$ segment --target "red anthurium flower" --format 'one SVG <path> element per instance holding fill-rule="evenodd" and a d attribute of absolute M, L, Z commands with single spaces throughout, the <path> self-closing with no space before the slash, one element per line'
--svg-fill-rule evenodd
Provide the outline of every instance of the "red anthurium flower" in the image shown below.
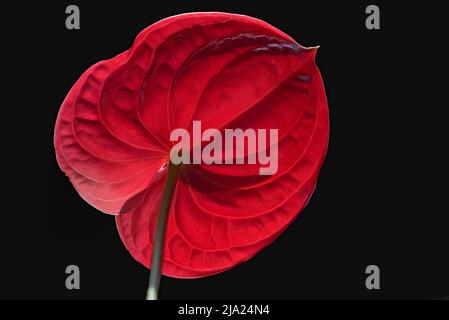
<path fill-rule="evenodd" d="M 56 124 L 54 141 L 58 163 L 83 199 L 102 212 L 115 215 L 121 239 L 133 257 L 150 269 L 158 217 L 168 173 L 174 181 L 168 203 L 168 216 L 162 258 L 162 274 L 179 278 L 197 278 L 223 272 L 249 259 L 279 236 L 306 205 L 314 189 L 327 149 L 329 130 L 328 108 L 323 83 L 315 61 L 316 48 L 303 48 L 286 34 L 260 20 L 241 15 L 222 13 L 194 13 L 175 16 L 157 22 L 140 33 L 129 50 L 109 60 L 98 62 L 87 70 L 71 89 L 61 107 Z M 266 152 L 277 146 L 277 170 L 271 175 L 260 175 L 261 163 L 185 164 L 176 167 L 170 163 L 170 151 L 177 142 L 169 138 L 174 129 L 183 128 L 193 135 L 193 121 L 201 121 L 202 131 L 215 127 L 220 133 L 227 129 L 277 129 L 278 143 L 266 144 Z M 246 151 L 243 156 L 248 159 L 252 152 Z"/>

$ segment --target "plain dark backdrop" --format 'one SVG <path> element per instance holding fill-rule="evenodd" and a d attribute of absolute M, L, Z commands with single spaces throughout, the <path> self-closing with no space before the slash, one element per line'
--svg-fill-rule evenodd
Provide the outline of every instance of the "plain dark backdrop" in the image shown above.
<path fill-rule="evenodd" d="M 54 124 L 59 107 L 69 89 L 84 70 L 97 61 L 109 58 L 127 49 L 139 31 L 158 20 L 174 14 L 196 11 L 221 11 L 246 14 L 265 20 L 284 31 L 305 46 L 321 45 L 316 60 L 323 76 L 329 102 L 331 127 L 329 151 L 314 194 L 309 204 L 296 221 L 272 244 L 251 260 L 227 272 L 202 279 L 190 280 L 162 278 L 160 292 L 161 299 L 218 299 L 407 298 L 439 298 L 449 295 L 449 222 L 443 174 L 444 161 L 437 155 L 446 145 L 439 141 L 446 132 L 438 112 L 448 104 L 439 98 L 445 82 L 438 82 L 438 74 L 444 73 L 440 60 L 444 20 L 435 17 L 443 9 L 436 4 L 416 5 L 400 0 L 394 5 L 372 0 L 381 8 L 381 30 L 370 31 L 365 28 L 365 1 L 176 1 L 61 1 L 20 4 L 4 10 L 5 31 L 3 68 L 11 73 L 4 93 L 2 127 L 5 164 L 3 168 L 3 208 L 0 298 L 125 299 L 144 299 L 149 271 L 132 259 L 120 241 L 113 218 L 98 212 L 81 199 L 57 166 L 52 143 Z M 65 288 L 65 267 L 71 263 L 81 268 L 81 290 L 69 291 Z M 68 4 L 78 4 L 81 11 L 81 30 L 65 30 L 65 9 Z M 379 265 L 381 272 L 381 290 L 368 291 L 365 287 L 365 267 L 371 264 Z"/>

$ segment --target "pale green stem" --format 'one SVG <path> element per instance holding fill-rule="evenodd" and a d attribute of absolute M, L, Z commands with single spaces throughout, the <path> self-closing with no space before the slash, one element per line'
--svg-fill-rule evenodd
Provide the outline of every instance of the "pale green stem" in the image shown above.
<path fill-rule="evenodd" d="M 176 185 L 180 170 L 181 165 L 175 165 L 169 160 L 167 177 L 163 189 L 161 202 L 157 219 L 157 223 L 153 245 L 153 250 L 148 290 L 146 300 L 157 300 L 161 273 L 161 267 L 164 243 L 166 228 L 171 201 Z"/>

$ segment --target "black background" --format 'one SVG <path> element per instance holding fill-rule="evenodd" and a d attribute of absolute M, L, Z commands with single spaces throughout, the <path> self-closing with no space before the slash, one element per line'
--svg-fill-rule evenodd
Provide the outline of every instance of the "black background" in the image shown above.
<path fill-rule="evenodd" d="M 204 299 L 427 298 L 449 297 L 449 222 L 443 174 L 444 161 L 437 153 L 446 147 L 440 140 L 446 131 L 438 114 L 447 104 L 440 98 L 447 80 L 437 81 L 442 72 L 443 20 L 436 16 L 444 10 L 435 4 L 417 5 L 399 1 L 395 5 L 373 0 L 381 9 L 381 30 L 370 31 L 365 28 L 365 9 L 369 2 L 359 1 L 163 1 L 60 1 L 16 5 L 3 11 L 3 22 L 7 21 L 3 64 L 8 73 L 3 102 L 4 185 L 0 298 L 127 299 L 144 299 L 149 272 L 132 258 L 121 243 L 112 217 L 99 213 L 80 198 L 57 165 L 52 144 L 54 124 L 59 107 L 70 88 L 83 71 L 97 61 L 109 58 L 127 49 L 139 31 L 158 20 L 174 14 L 196 11 L 221 11 L 251 15 L 269 22 L 306 46 L 320 45 L 317 61 L 323 76 L 330 107 L 331 134 L 328 154 L 312 199 L 300 216 L 274 243 L 248 262 L 222 274 L 195 280 L 182 280 L 162 277 L 160 299 Z M 81 290 L 68 291 L 65 287 L 65 267 L 71 263 L 81 268 Z M 365 289 L 365 267 L 371 264 L 379 265 L 381 273 L 381 291 Z M 68 4 L 78 4 L 81 12 L 81 30 L 65 29 L 65 9 Z"/>

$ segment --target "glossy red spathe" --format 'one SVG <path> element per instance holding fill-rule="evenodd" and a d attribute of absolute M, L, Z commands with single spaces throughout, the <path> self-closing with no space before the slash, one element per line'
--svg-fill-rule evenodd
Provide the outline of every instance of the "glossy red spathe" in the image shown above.
<path fill-rule="evenodd" d="M 201 121 L 203 128 L 279 129 L 278 171 L 272 176 L 260 176 L 258 164 L 207 165 L 203 164 L 185 166 L 177 183 L 169 214 L 161 274 L 181 278 L 196 278 L 221 272 L 249 259 L 280 235 L 306 205 L 314 189 L 326 153 L 329 134 L 328 108 L 323 83 L 315 61 L 316 48 L 303 48 L 286 34 L 261 20 L 241 15 L 222 13 L 191 13 L 171 17 L 157 22 L 140 33 L 129 50 L 111 59 L 99 62 L 86 70 L 69 92 L 61 107 L 56 123 L 54 141 L 58 163 L 82 198 L 102 212 L 115 215 L 118 229 L 123 243 L 136 260 L 150 268 L 154 232 L 170 149 L 174 143 L 170 141 L 170 132 L 177 127 L 191 130 L 192 121 Z"/>

